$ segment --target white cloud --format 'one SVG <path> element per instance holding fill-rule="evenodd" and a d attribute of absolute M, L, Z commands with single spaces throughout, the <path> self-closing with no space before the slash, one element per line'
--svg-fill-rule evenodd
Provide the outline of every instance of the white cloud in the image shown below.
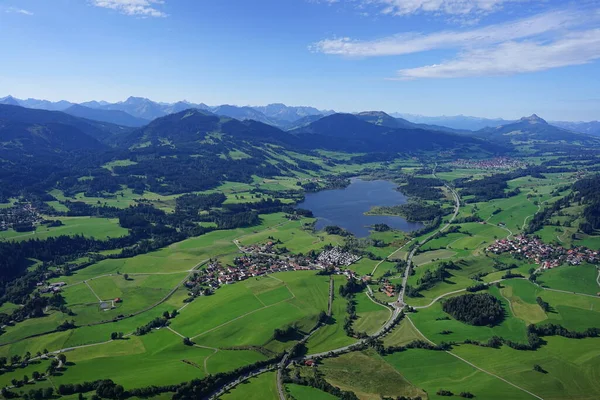
<path fill-rule="evenodd" d="M 31 12 L 27 10 L 13 7 L 10 7 L 6 9 L 7 14 L 8 13 L 16 13 L 29 16 L 35 15 Z"/>
<path fill-rule="evenodd" d="M 547 42 L 526 41 L 522 42 L 509 41 L 494 47 L 467 51 L 453 60 L 437 64 L 414 68 L 398 70 L 399 79 L 434 78 L 447 78 L 508 75 L 512 74 L 533 72 L 568 66 L 585 64 L 600 58 L 600 29 L 593 29 L 584 31 L 571 33 L 560 39 Z"/>
<path fill-rule="evenodd" d="M 167 14 L 159 10 L 156 6 L 164 4 L 164 0 L 91 0 L 91 2 L 94 6 L 116 10 L 124 14 L 128 15 L 148 17 L 166 17 Z"/>
<path fill-rule="evenodd" d="M 383 7 L 382 11 L 384 14 L 397 15 L 407 15 L 417 13 L 442 13 L 452 15 L 461 15 L 475 13 L 482 13 L 486 14 L 500 9 L 504 3 L 529 1 L 527 0 L 362 0 L 363 3 L 370 3 L 381 4 Z"/>
<path fill-rule="evenodd" d="M 347 37 L 322 40 L 309 47 L 314 51 L 327 54 L 357 57 L 387 56 L 408 54 L 432 50 L 470 47 L 495 44 L 511 40 L 521 39 L 569 28 L 587 19 L 585 14 L 571 11 L 556 11 L 538 15 L 517 21 L 468 30 L 443 31 L 425 35 L 417 32 L 404 33 L 370 41 L 353 40 Z"/>

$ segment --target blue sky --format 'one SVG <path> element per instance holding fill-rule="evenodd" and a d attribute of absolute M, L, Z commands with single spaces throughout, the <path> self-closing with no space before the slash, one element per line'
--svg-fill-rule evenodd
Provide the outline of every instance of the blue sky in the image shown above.
<path fill-rule="evenodd" d="M 33 0 L 0 0 L 0 97 L 8 95 L 80 102 L 90 100 L 120 101 L 132 95 L 168 102 L 185 99 L 210 104 L 260 105 L 275 102 L 347 111 L 380 110 L 428 115 L 457 114 L 511 118 L 537 113 L 546 119 L 583 120 L 600 119 L 600 5 L 598 1 L 510 0 Z"/>

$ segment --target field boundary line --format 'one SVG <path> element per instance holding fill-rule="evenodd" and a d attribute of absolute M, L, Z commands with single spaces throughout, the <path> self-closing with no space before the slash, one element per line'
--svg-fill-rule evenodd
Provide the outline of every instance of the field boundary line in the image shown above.
<path fill-rule="evenodd" d="M 231 323 L 235 321 L 243 318 L 249 315 L 253 314 L 257 312 L 291 300 L 292 299 L 286 299 L 276 303 L 256 309 L 244 314 L 237 317 L 217 326 L 210 329 L 194 336 L 190 337 L 190 339 L 194 339 L 196 338 L 204 335 L 218 329 Z"/>
<path fill-rule="evenodd" d="M 104 301 L 100 298 L 89 284 L 87 281 L 84 281 L 84 282 L 88 287 L 94 295 L 99 301 L 101 303 Z"/>
<path fill-rule="evenodd" d="M 474 364 L 455 354 L 450 351 L 445 351 L 445 353 L 449 354 L 454 357 L 460 360 L 474 368 L 488 375 L 496 378 L 540 400 L 544 400 L 543 398 L 523 388 L 518 386 L 503 378 L 479 367 Z M 419 330 L 411 319 L 409 315 L 406 315 L 406 317 L 416 331 L 427 341 L 433 345 L 437 345 L 429 339 Z"/>

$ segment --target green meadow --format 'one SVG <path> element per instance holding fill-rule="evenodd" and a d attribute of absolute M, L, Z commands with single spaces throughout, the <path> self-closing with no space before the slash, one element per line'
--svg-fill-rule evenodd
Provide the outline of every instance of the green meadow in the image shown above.
<path fill-rule="evenodd" d="M 0 239 L 11 240 L 21 240 L 38 239 L 42 240 L 51 237 L 66 235 L 72 236 L 77 235 L 82 235 L 98 239 L 102 239 L 120 237 L 127 235 L 128 230 L 119 226 L 117 219 L 86 217 L 50 217 L 50 219 L 59 219 L 64 225 L 56 227 L 48 227 L 44 225 L 37 226 L 35 231 L 29 232 L 17 232 L 12 229 L 0 232 Z"/>
<path fill-rule="evenodd" d="M 600 372 L 600 339 L 596 338 L 580 339 L 569 339 L 561 337 L 545 337 L 547 344 L 535 351 L 518 351 L 505 346 L 499 349 L 494 349 L 468 345 L 456 346 L 453 352 L 478 366 L 536 394 L 545 399 L 596 399 L 600 397 L 600 381 L 597 376 Z M 542 373 L 532 370 L 535 364 L 539 365 L 548 373 Z"/>
<path fill-rule="evenodd" d="M 416 387 L 383 358 L 371 351 L 349 353 L 334 357 L 325 359 L 319 369 L 323 373 L 326 380 L 333 385 L 345 390 L 353 391 L 360 399 L 377 400 L 384 396 L 394 397 L 399 396 L 407 396 L 414 397 L 425 394 Z"/>
<path fill-rule="evenodd" d="M 255 377 L 251 378 L 222 396 L 219 398 L 223 400 L 274 400 L 279 398 L 278 396 L 276 382 L 276 372 L 267 372 Z"/>
<path fill-rule="evenodd" d="M 392 354 L 385 357 L 385 361 L 395 368 L 407 381 L 426 392 L 428 399 L 435 400 L 447 399 L 435 393 L 440 390 L 447 390 L 454 393 L 456 398 L 460 392 L 471 392 L 476 399 L 497 400 L 530 400 L 534 397 L 515 388 L 497 378 L 491 376 L 473 367 L 445 352 L 439 351 L 419 349 L 412 349 Z"/>
<path fill-rule="evenodd" d="M 585 263 L 577 266 L 563 266 L 542 272 L 544 273 L 538 278 L 538 282 L 545 286 L 550 288 L 594 295 L 600 294 L 600 286 L 598 282 L 600 271 L 595 265 Z"/>

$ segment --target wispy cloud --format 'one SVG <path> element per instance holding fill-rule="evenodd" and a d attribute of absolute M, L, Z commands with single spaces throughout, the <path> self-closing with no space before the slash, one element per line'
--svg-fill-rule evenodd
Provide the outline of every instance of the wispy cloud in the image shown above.
<path fill-rule="evenodd" d="M 353 57 L 365 57 L 403 55 L 437 49 L 443 49 L 486 45 L 535 36 L 549 32 L 568 28 L 579 23 L 585 16 L 578 12 L 564 11 L 555 11 L 512 22 L 494 25 L 476 29 L 455 31 L 443 31 L 425 35 L 413 32 L 400 34 L 370 41 L 353 40 L 347 37 L 322 40 L 309 47 L 314 51 L 329 54 Z"/>
<path fill-rule="evenodd" d="M 403 33 L 375 40 L 365 41 L 342 38 L 325 39 L 310 46 L 313 51 L 328 54 L 349 57 L 368 57 L 397 56 L 442 49 L 457 52 L 454 57 L 435 64 L 402 69 L 398 71 L 395 79 L 446 78 L 502 75 L 533 72 L 574 65 L 580 65 L 600 59 L 600 9 L 588 10 L 564 10 L 548 12 L 519 20 L 472 29 L 449 30 L 425 34 L 414 32 Z"/>
<path fill-rule="evenodd" d="M 398 79 L 435 78 L 448 78 L 505 75 L 542 71 L 561 67 L 585 64 L 600 58 L 600 28 L 580 32 L 572 33 L 563 38 L 548 42 L 527 41 L 521 42 L 508 41 L 495 47 L 467 51 L 453 60 L 437 64 L 414 68 L 398 70 Z"/>
<path fill-rule="evenodd" d="M 469 22 L 477 22 L 481 17 L 503 9 L 504 4 L 511 3 L 522 3 L 531 2 L 535 0 L 306 0 L 313 3 L 349 5 L 361 10 L 361 14 L 380 14 L 394 16 L 406 16 L 414 14 L 428 14 L 448 17 L 452 21 L 457 21 L 462 23 Z"/>
<path fill-rule="evenodd" d="M 482 13 L 486 14 L 496 11 L 501 8 L 504 3 L 525 2 L 530 0 L 359 0 L 364 4 L 378 4 L 382 6 L 382 13 L 393 15 L 407 15 L 417 13 L 440 13 L 452 15 L 461 15 L 475 13 Z"/>
<path fill-rule="evenodd" d="M 166 13 L 158 9 L 157 6 L 164 4 L 164 0 L 91 0 L 91 2 L 94 6 L 116 10 L 127 15 L 147 17 L 167 17 Z"/>
<path fill-rule="evenodd" d="M 30 16 L 34 15 L 34 13 L 25 9 L 18 8 L 14 7 L 10 7 L 5 10 L 8 13 L 15 13 Z"/>

